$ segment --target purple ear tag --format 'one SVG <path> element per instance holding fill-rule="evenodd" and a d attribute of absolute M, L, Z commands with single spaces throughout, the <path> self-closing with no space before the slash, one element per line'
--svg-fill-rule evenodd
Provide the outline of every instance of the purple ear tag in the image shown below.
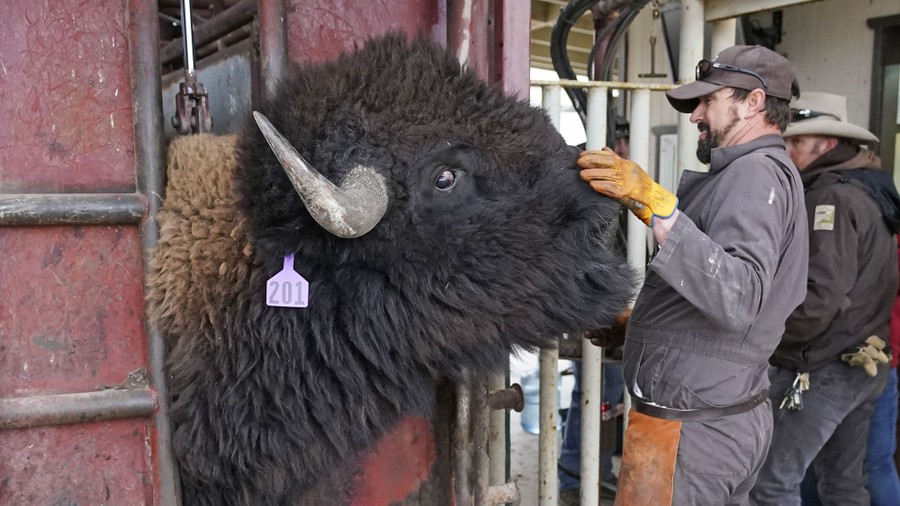
<path fill-rule="evenodd" d="M 267 281 L 267 289 L 266 302 L 268 306 L 281 307 L 306 308 L 308 305 L 308 299 L 309 283 L 293 269 L 294 261 L 294 255 L 290 254 L 285 256 L 282 270 Z"/>

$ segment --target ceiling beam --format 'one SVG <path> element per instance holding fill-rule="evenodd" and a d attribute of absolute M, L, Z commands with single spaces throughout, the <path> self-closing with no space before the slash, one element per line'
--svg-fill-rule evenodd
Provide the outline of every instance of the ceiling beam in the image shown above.
<path fill-rule="evenodd" d="M 746 0 L 706 0 L 704 11 L 705 21 L 709 22 L 738 17 L 759 12 L 773 10 L 785 7 L 819 0 L 754 0 L 750 1 Z"/>

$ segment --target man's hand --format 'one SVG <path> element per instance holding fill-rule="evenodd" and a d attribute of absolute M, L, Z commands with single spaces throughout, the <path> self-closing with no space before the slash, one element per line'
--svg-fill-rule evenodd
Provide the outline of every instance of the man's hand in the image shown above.
<path fill-rule="evenodd" d="M 593 345 L 604 348 L 617 348 L 623 345 L 625 340 L 625 332 L 632 312 L 632 308 L 626 308 L 615 317 L 615 326 L 602 330 L 595 330 L 585 331 L 583 337 L 590 340 Z"/>
<path fill-rule="evenodd" d="M 595 191 L 618 200 L 647 225 L 653 227 L 653 217 L 666 218 L 671 217 L 677 208 L 678 198 L 654 181 L 640 166 L 629 160 L 620 157 L 613 151 L 605 147 L 601 150 L 585 151 L 581 153 L 577 162 L 581 170 L 580 177 L 590 185 Z"/>
<path fill-rule="evenodd" d="M 856 366 L 863 367 L 867 374 L 871 377 L 877 376 L 877 363 L 888 363 L 891 359 L 882 351 L 885 346 L 885 342 L 877 336 L 873 335 L 866 339 L 865 346 L 860 346 L 856 352 L 842 354 L 840 358 L 851 366 Z"/>

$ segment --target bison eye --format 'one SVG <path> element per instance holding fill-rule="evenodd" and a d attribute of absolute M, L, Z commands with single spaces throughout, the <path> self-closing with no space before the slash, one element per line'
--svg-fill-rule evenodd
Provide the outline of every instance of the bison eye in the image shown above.
<path fill-rule="evenodd" d="M 455 185 L 456 181 L 456 172 L 451 170 L 444 170 L 437 176 L 434 182 L 436 189 L 444 191 L 451 189 Z"/>

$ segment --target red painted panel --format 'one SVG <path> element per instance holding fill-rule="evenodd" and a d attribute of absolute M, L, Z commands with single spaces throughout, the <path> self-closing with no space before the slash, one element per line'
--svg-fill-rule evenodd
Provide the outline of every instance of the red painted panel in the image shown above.
<path fill-rule="evenodd" d="M 410 0 L 406 1 L 384 0 L 361 2 L 353 0 L 286 0 L 288 40 L 288 58 L 294 61 L 322 61 L 330 59 L 372 37 L 393 30 L 401 30 L 414 35 L 421 31 L 444 43 L 446 39 L 446 0 Z"/>
<path fill-rule="evenodd" d="M 0 266 L 0 372 L 0 396 L 15 397 L 28 395 L 81 392 L 122 383 L 131 371 L 146 367 L 148 358 L 143 326 L 143 280 L 140 239 L 137 227 L 34 227 L 0 228 L 0 250 L 4 253 Z"/>
<path fill-rule="evenodd" d="M 379 440 L 378 444 L 361 458 L 362 473 L 357 477 L 354 489 L 358 491 L 353 498 L 352 506 L 360 506 L 388 505 L 402 500 L 418 489 L 422 482 L 428 479 L 437 454 L 429 420 L 419 417 L 407 417 Z"/>
<path fill-rule="evenodd" d="M 515 95 L 524 100 L 529 100 L 530 56 L 530 4 L 521 3 L 515 0 L 502 0 L 495 4 L 495 16 L 498 33 L 495 38 L 497 45 L 495 49 L 495 59 L 496 72 L 491 81 L 502 80 L 505 92 Z"/>
<path fill-rule="evenodd" d="M 0 192 L 36 193 L 106 191 L 134 191 L 134 177 L 130 68 L 126 24 L 126 10 L 123 0 L 39 0 L 37 1 L 0 1 L 0 119 Z"/>
<path fill-rule="evenodd" d="M 50 505 L 129 505 L 152 504 L 152 477 L 149 462 L 149 428 L 146 420 L 124 420 L 120 421 L 22 430 L 0 431 L 0 447 L 4 456 L 0 461 L 0 504 L 19 505 L 31 504 Z"/>

